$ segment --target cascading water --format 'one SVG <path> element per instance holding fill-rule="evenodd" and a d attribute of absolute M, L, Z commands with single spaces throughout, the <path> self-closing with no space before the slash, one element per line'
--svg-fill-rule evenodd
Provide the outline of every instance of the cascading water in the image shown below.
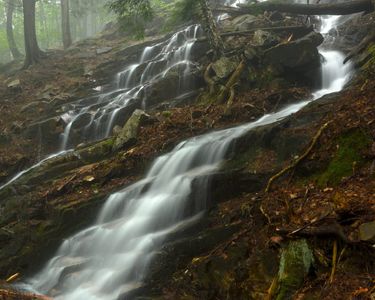
<path fill-rule="evenodd" d="M 144 179 L 121 191 L 110 196 L 102 209 L 95 225 L 78 233 L 65 241 L 60 248 L 57 254 L 38 275 L 29 282 L 34 290 L 47 294 L 56 287 L 63 292 L 56 299 L 96 299 L 105 300 L 116 299 L 122 294 L 140 285 L 147 271 L 147 267 L 155 252 L 167 237 L 175 228 L 188 221 L 185 211 L 190 210 L 189 216 L 194 216 L 206 208 L 205 199 L 194 199 L 192 204 L 190 198 L 193 180 L 200 180 L 199 188 L 203 191 L 207 189 L 207 177 L 222 161 L 231 142 L 248 130 L 275 122 L 297 111 L 313 100 L 325 94 L 338 91 L 344 86 L 350 73 L 350 66 L 342 67 L 343 56 L 337 51 L 325 51 L 321 49 L 320 51 L 325 60 L 322 67 L 323 84 L 322 89 L 313 94 L 313 99 L 301 103 L 292 105 L 276 113 L 266 115 L 257 121 L 249 124 L 196 137 L 180 143 L 173 151 L 157 159 Z M 128 83 L 137 80 L 131 78 L 134 66 L 123 72 L 126 79 L 119 77 L 119 81 Z M 145 48 L 141 61 L 152 55 L 153 48 Z M 74 272 L 64 272 L 67 268 L 78 264 L 82 265 Z M 159 56 L 163 55 L 171 45 L 166 45 Z"/>
<path fill-rule="evenodd" d="M 82 129 L 81 139 L 96 140 L 109 136 L 114 126 L 124 120 L 116 120 L 124 115 L 128 115 L 127 110 L 132 111 L 137 107 L 145 109 L 148 106 L 147 97 L 148 92 L 156 81 L 166 76 L 170 70 L 176 70 L 180 78 L 180 84 L 177 89 L 176 96 L 190 92 L 195 87 L 189 83 L 189 79 L 191 68 L 194 64 L 191 60 L 191 50 L 196 40 L 203 33 L 199 25 L 192 25 L 174 34 L 170 39 L 152 46 L 145 48 L 140 58 L 138 63 L 130 65 L 124 70 L 117 74 L 116 78 L 115 89 L 99 96 L 81 100 L 71 104 L 71 109 L 63 115 L 63 119 L 67 122 L 64 132 L 61 136 L 61 144 L 60 149 L 64 150 L 70 147 L 71 143 L 71 135 L 74 127 Z"/>

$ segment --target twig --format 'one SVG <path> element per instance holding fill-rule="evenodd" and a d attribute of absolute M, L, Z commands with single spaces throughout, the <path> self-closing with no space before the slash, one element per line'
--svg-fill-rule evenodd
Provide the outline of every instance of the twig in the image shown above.
<path fill-rule="evenodd" d="M 307 150 L 304 152 L 302 156 L 301 156 L 289 165 L 273 176 L 269 179 L 265 192 L 268 193 L 270 190 L 272 183 L 278 178 L 290 170 L 294 168 L 303 160 L 308 156 L 320 137 L 324 129 L 328 127 L 328 125 L 333 121 L 330 121 L 326 123 L 321 127 L 313 138 L 311 143 Z"/>
<path fill-rule="evenodd" d="M 334 240 L 333 245 L 333 251 L 332 262 L 332 266 L 330 278 L 330 284 L 332 284 L 334 279 L 334 275 L 336 270 L 337 258 L 337 240 Z"/>

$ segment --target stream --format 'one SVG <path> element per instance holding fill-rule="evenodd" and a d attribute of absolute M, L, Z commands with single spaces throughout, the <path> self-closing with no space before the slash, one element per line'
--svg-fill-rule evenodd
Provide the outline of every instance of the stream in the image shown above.
<path fill-rule="evenodd" d="M 200 217 L 203 211 L 207 208 L 206 195 L 209 189 L 209 176 L 215 171 L 226 156 L 228 148 L 235 139 L 252 129 L 277 122 L 296 112 L 311 102 L 327 94 L 340 91 L 349 79 L 351 72 L 351 64 L 343 65 L 344 55 L 337 51 L 325 50 L 324 43 L 320 48 L 320 53 L 324 60 L 322 64 L 322 88 L 312 94 L 311 98 L 296 104 L 290 105 L 277 112 L 265 115 L 254 122 L 228 129 L 217 131 L 183 141 L 169 153 L 157 158 L 144 178 L 130 186 L 109 196 L 101 210 L 94 225 L 79 232 L 64 241 L 55 255 L 42 270 L 27 282 L 28 289 L 43 294 L 50 294 L 59 291 L 54 299 L 82 300 L 111 300 L 116 299 L 130 291 L 142 286 L 150 262 L 170 233 Z M 139 63 L 128 67 L 117 76 L 117 86 L 110 96 L 98 97 L 97 102 L 89 106 L 79 103 L 69 112 L 69 122 L 62 139 L 61 150 L 69 149 L 70 130 L 74 123 L 97 105 L 86 126 L 86 133 L 104 137 L 109 135 L 119 112 L 133 99 L 141 100 L 143 106 L 147 105 L 147 94 L 142 94 L 155 77 L 163 76 L 172 68 L 183 64 L 182 74 L 189 74 L 191 65 L 189 58 L 191 46 L 201 31 L 199 25 L 193 25 L 174 35 L 165 43 L 145 48 Z M 336 17 L 323 17 L 322 34 L 327 32 L 335 25 Z M 200 192 L 191 198 L 193 180 Z M 141 76 L 136 70 L 142 66 Z M 163 68 L 156 68 L 162 62 Z M 181 85 L 185 84 L 183 76 Z M 183 88 L 184 92 L 190 90 Z"/>

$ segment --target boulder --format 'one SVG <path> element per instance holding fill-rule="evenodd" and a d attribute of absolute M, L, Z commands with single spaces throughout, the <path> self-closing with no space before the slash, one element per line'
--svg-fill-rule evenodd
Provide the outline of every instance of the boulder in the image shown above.
<path fill-rule="evenodd" d="M 255 31 L 253 38 L 251 42 L 252 45 L 255 46 L 263 47 L 267 48 L 272 47 L 276 45 L 280 42 L 280 38 L 273 34 L 269 32 L 261 30 L 256 30 L 258 31 Z"/>
<path fill-rule="evenodd" d="M 111 47 L 104 47 L 96 49 L 96 54 L 99 55 L 107 53 L 111 51 L 112 51 L 113 48 Z"/>
<path fill-rule="evenodd" d="M 32 102 L 27 104 L 21 108 L 21 112 L 24 113 L 36 113 L 47 112 L 51 111 L 52 107 L 51 106 L 47 101 L 34 101 Z"/>
<path fill-rule="evenodd" d="M 235 58 L 221 57 L 221 58 L 212 64 L 212 69 L 215 73 L 218 78 L 221 79 L 227 78 L 237 67 L 239 63 L 239 60 Z"/>
<path fill-rule="evenodd" d="M 13 90 L 17 90 L 21 89 L 21 83 L 19 79 L 14 79 L 16 80 L 13 80 L 7 84 L 7 86 L 8 88 Z"/>
<path fill-rule="evenodd" d="M 375 242 L 375 221 L 373 221 L 371 222 L 365 223 L 360 225 L 359 228 L 359 236 L 361 240 L 366 241 Z"/>
<path fill-rule="evenodd" d="M 302 240 L 291 241 L 285 249 L 283 249 L 280 261 L 277 285 L 277 296 L 274 298 L 278 300 L 287 299 L 291 299 L 296 290 L 300 288 L 303 283 L 306 276 L 307 276 L 314 261 L 313 254 L 306 241 L 307 240 L 302 239 Z"/>
<path fill-rule="evenodd" d="M 113 146 L 113 150 L 117 151 L 126 146 L 128 146 L 132 144 L 136 141 L 138 134 L 139 129 L 142 123 L 149 118 L 149 115 L 148 115 L 143 111 L 139 109 L 136 109 L 126 123 L 116 138 L 116 139 Z"/>
<path fill-rule="evenodd" d="M 315 32 L 311 32 L 302 38 L 296 40 L 288 43 L 279 44 L 265 51 L 265 58 L 267 62 L 274 65 L 278 65 L 282 67 L 289 68 L 295 68 L 315 66 L 319 67 L 320 63 L 320 56 L 317 47 L 323 42 L 323 38 L 321 34 Z"/>

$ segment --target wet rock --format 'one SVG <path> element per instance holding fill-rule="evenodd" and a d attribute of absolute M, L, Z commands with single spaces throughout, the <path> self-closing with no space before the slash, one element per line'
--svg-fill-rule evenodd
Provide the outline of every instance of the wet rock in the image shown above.
<path fill-rule="evenodd" d="M 144 111 L 137 109 L 136 109 L 126 123 L 117 137 L 114 143 L 113 150 L 117 151 L 118 150 L 124 147 L 132 144 L 135 142 L 138 135 L 139 128 L 144 121 L 149 118 L 149 114 L 148 116 Z"/>
<path fill-rule="evenodd" d="M 26 113 L 38 113 L 51 111 L 51 106 L 48 102 L 44 101 L 36 101 L 29 103 L 21 108 L 21 112 Z"/>
<path fill-rule="evenodd" d="M 7 86 L 9 89 L 16 90 L 21 90 L 21 83 L 19 79 L 16 79 L 7 84 Z"/>
<path fill-rule="evenodd" d="M 82 148 L 78 150 L 77 151 L 77 155 L 83 160 L 87 162 L 94 162 L 103 158 L 110 155 L 111 153 L 114 142 L 114 138 L 110 138 L 108 139 L 94 143 L 91 145 L 82 146 Z"/>
<path fill-rule="evenodd" d="M 258 46 L 267 48 L 272 47 L 276 45 L 280 42 L 280 39 L 275 35 L 269 32 L 261 30 L 256 30 L 258 31 L 255 31 L 251 44 L 254 46 Z"/>
<path fill-rule="evenodd" d="M 239 60 L 235 58 L 221 57 L 221 58 L 212 64 L 212 69 L 215 73 L 218 78 L 222 79 L 228 77 L 237 67 L 239 63 Z"/>
<path fill-rule="evenodd" d="M 96 49 L 96 54 L 99 55 L 107 53 L 111 51 L 112 51 L 113 48 L 111 47 L 104 47 Z"/>
<path fill-rule="evenodd" d="M 318 52 L 317 47 L 323 42 L 323 38 L 321 34 L 315 32 L 311 32 L 311 33 L 300 39 L 296 40 L 292 42 L 280 44 L 269 49 L 265 53 L 265 59 L 271 64 L 279 65 L 286 68 L 296 68 L 313 66 L 318 67 L 320 64 L 320 56 Z"/>
<path fill-rule="evenodd" d="M 375 221 L 370 222 L 359 225 L 359 233 L 360 239 L 364 241 L 368 241 L 375 242 Z"/>

